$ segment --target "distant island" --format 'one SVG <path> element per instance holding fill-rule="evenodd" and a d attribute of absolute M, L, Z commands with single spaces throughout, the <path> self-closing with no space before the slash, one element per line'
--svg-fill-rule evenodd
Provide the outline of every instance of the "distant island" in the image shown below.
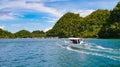
<path fill-rule="evenodd" d="M 118 3 L 113 10 L 107 10 L 107 9 L 105 10 L 99 9 L 95 11 L 89 15 L 85 17 L 80 17 L 80 15 L 79 14 L 75 14 L 71 12 L 69 12 L 62 16 L 56 23 L 53 27 L 53 28 L 46 32 L 41 31 L 37 30 L 32 32 L 30 32 L 26 30 L 21 30 L 15 33 L 12 33 L 5 30 L 0 29 L 0 38 L 33 38 L 50 37 L 58 37 L 62 38 L 69 37 L 75 37 L 92 38 L 96 38 L 94 37 L 103 38 L 120 38 L 120 2 L 118 2 Z"/>

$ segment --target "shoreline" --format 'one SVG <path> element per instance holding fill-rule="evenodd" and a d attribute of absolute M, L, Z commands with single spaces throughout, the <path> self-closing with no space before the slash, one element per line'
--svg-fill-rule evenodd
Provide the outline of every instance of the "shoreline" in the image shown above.
<path fill-rule="evenodd" d="M 0 40 L 3 39 L 68 39 L 66 38 L 0 38 Z M 120 38 L 82 38 L 85 39 L 120 39 Z"/>

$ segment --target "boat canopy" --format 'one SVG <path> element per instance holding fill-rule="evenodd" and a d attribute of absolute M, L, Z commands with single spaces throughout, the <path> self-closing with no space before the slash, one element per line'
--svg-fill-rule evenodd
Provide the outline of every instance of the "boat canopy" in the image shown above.
<path fill-rule="evenodd" d="M 82 38 L 69 38 L 71 42 L 71 43 L 76 44 L 80 44 L 80 42 L 84 39 Z"/>
<path fill-rule="evenodd" d="M 84 38 L 68 38 L 71 40 L 82 40 Z"/>

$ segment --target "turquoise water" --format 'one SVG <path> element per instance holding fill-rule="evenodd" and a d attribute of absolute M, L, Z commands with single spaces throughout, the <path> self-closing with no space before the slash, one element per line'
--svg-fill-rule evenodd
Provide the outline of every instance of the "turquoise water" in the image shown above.
<path fill-rule="evenodd" d="M 95 49 L 89 48 L 91 49 L 85 50 L 73 49 L 69 47 L 69 48 L 63 46 L 65 45 L 64 40 L 68 40 L 66 39 L 0 39 L 0 67 L 120 67 L 120 39 L 85 39 L 85 42 L 89 44 L 94 47 L 95 47 Z"/>

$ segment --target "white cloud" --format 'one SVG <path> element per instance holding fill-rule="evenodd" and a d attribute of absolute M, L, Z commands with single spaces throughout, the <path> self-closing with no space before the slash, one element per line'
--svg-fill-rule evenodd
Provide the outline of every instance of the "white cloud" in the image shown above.
<path fill-rule="evenodd" d="M 4 29 L 6 27 L 4 26 L 0 26 L 0 29 Z"/>
<path fill-rule="evenodd" d="M 63 1 L 70 1 L 68 0 L 44 0 L 42 1 L 52 2 Z"/>
<path fill-rule="evenodd" d="M 46 32 L 51 29 L 53 28 L 51 27 L 45 29 L 42 31 Z"/>
<path fill-rule="evenodd" d="M 43 19 L 47 19 L 47 22 L 54 23 L 60 18 L 52 17 L 43 17 Z"/>
<path fill-rule="evenodd" d="M 0 20 L 13 20 L 15 18 L 13 16 L 7 15 L 2 15 L 1 17 L 0 15 Z"/>
<path fill-rule="evenodd" d="M 35 11 L 47 13 L 52 15 L 56 17 L 59 17 L 63 14 L 54 8 L 45 6 L 43 3 L 31 3 L 27 2 L 24 0 L 18 0 L 16 1 L 12 1 L 2 2 L 4 3 L 0 4 L 0 8 L 3 9 L 5 8 L 10 9 L 15 9 L 13 10 L 22 9 L 20 10 L 29 9 Z"/>
<path fill-rule="evenodd" d="M 9 11 L 0 11 L 0 20 L 13 20 L 14 18 L 13 14 Z"/>
<path fill-rule="evenodd" d="M 15 27 L 19 27 L 23 25 L 21 24 L 11 24 L 11 26 Z"/>
<path fill-rule="evenodd" d="M 80 16 L 84 17 L 89 15 L 94 11 L 96 10 L 91 10 L 93 9 L 89 10 L 74 10 L 74 13 L 79 13 L 80 15 Z"/>
<path fill-rule="evenodd" d="M 28 22 L 30 23 L 27 23 L 23 24 L 25 23 L 21 24 L 11 24 L 11 26 L 16 27 L 20 27 L 28 25 L 33 26 L 33 25 L 36 26 L 40 26 L 41 24 L 42 23 L 32 22 Z"/>
<path fill-rule="evenodd" d="M 30 22 L 29 24 L 31 25 L 40 26 L 41 24 L 42 23 L 34 22 Z"/>
<path fill-rule="evenodd" d="M 26 0 L 26 1 L 34 3 L 32 2 L 37 2 L 35 3 L 40 2 L 53 2 L 64 1 L 70 1 L 68 0 Z"/>
<path fill-rule="evenodd" d="M 104 0 L 101 0 L 93 2 L 92 1 L 87 3 L 88 5 L 98 7 L 96 8 L 103 9 L 109 9 L 110 10 L 114 8 L 118 1 L 119 3 L 119 0 L 108 0 L 110 1 Z"/>

